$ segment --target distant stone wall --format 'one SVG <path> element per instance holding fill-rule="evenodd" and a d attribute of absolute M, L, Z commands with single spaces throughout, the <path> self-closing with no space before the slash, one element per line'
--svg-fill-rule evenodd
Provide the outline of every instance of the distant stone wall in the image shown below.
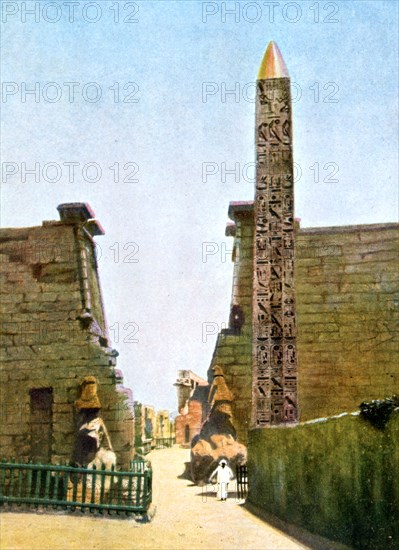
<path fill-rule="evenodd" d="M 107 427 L 119 464 L 127 466 L 134 449 L 134 431 L 131 395 L 123 386 L 120 372 L 115 369 L 117 353 L 110 348 L 104 318 L 92 239 L 88 232 L 83 231 L 78 223 L 47 222 L 41 227 L 0 230 L 1 324 L 1 428 L 0 443 L 2 456 L 19 460 L 50 460 L 55 463 L 71 459 L 77 428 L 77 415 L 74 403 L 78 396 L 79 385 L 84 376 L 91 375 L 96 377 L 98 382 L 98 395 L 102 405 L 101 414 Z M 40 418 L 44 418 L 43 427 L 47 434 L 41 443 Z M 49 401 L 45 405 L 41 390 Z M 32 399 L 38 397 L 37 403 L 32 405 Z"/>
<path fill-rule="evenodd" d="M 170 420 L 169 410 L 162 410 L 158 411 L 157 410 L 156 419 L 155 438 L 169 438 L 173 437 L 174 433 L 174 423 Z"/>
<path fill-rule="evenodd" d="M 155 444 L 154 440 L 155 436 L 156 422 L 156 415 L 154 407 L 143 404 L 137 401 L 134 402 L 135 426 L 135 445 L 136 449 L 140 454 L 148 446 L 148 452 Z"/>
<path fill-rule="evenodd" d="M 399 231 L 398 223 L 328 228 L 297 229 L 295 275 L 297 313 L 298 385 L 298 396 L 301 421 L 344 411 L 356 410 L 361 401 L 385 397 L 399 389 L 399 287 L 398 283 Z M 236 224 L 227 226 L 226 235 L 234 236 L 232 304 L 239 303 L 244 313 L 245 321 L 239 335 L 228 329 L 219 334 L 211 366 L 218 364 L 223 366 L 227 384 L 235 396 L 233 407 L 233 422 L 241 442 L 246 443 L 251 411 L 252 349 L 253 210 L 252 202 L 231 203 L 229 214 Z"/>
<path fill-rule="evenodd" d="M 323 421 L 315 421 L 293 427 L 280 427 L 252 430 L 249 435 L 249 491 L 248 502 L 286 521 L 333 540 L 364 550 L 384 550 L 397 548 L 399 543 L 399 525 L 397 518 L 399 503 L 399 411 L 395 411 L 384 430 L 377 429 L 359 416 L 348 415 Z"/>

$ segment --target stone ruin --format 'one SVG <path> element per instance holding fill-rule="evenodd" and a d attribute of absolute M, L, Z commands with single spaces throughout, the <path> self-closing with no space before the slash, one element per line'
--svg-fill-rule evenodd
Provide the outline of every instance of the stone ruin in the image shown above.
<path fill-rule="evenodd" d="M 90 432 L 105 432 L 93 405 L 85 407 L 83 403 L 88 395 L 87 405 L 93 395 L 95 378 L 101 393 L 101 416 L 120 467 L 126 469 L 134 455 L 134 415 L 131 391 L 123 386 L 122 374 L 116 367 L 118 352 L 111 347 L 99 280 L 95 237 L 105 234 L 89 205 L 85 203 L 71 203 L 59 205 L 60 221 L 44 221 L 41 226 L 24 228 L 4 228 L 0 230 L 0 266 L 2 317 L 0 325 L 1 343 L 0 399 L 2 418 L 0 429 L 0 442 L 4 458 L 15 458 L 22 462 L 28 461 L 57 464 L 70 462 L 74 451 L 77 429 L 86 423 Z M 87 381 L 83 392 L 81 380 Z M 75 408 L 76 398 L 81 405 Z"/>
<path fill-rule="evenodd" d="M 78 419 L 77 432 L 74 451 L 73 460 L 78 466 L 86 466 L 90 468 L 94 466 L 98 469 L 104 466 L 107 470 L 116 465 L 117 458 L 114 452 L 109 434 L 104 421 L 100 416 L 101 404 L 97 394 L 97 381 L 95 377 L 91 376 L 86 376 L 81 383 L 80 388 L 80 397 L 76 400 L 75 405 L 78 412 Z"/>

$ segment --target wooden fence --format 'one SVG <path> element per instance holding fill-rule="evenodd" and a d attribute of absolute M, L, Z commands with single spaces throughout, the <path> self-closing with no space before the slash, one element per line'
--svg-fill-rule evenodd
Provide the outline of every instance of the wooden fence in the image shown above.
<path fill-rule="evenodd" d="M 145 513 L 148 509 L 152 499 L 152 469 L 148 462 L 134 460 L 131 464 L 131 471 L 118 471 L 114 467 L 110 470 L 46 464 L 45 465 L 32 463 L 20 464 L 3 460 L 0 464 L 0 504 L 37 506 L 51 507 L 55 509 L 76 510 L 95 512 L 122 513 L 129 515 L 133 513 Z"/>

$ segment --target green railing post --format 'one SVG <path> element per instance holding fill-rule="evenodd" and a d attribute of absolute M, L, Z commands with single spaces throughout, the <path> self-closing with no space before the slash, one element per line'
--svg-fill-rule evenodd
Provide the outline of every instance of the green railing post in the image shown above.
<path fill-rule="evenodd" d="M 72 502 L 75 503 L 77 499 L 77 492 L 79 480 L 79 476 L 78 476 L 77 472 L 73 471 L 75 470 L 73 467 L 72 471 L 72 475 L 70 476 L 72 480 Z M 74 509 L 76 508 L 73 504 L 72 509 L 72 510 L 76 510 Z M 76 476 L 75 474 L 76 472 Z"/>
<path fill-rule="evenodd" d="M 51 471 L 48 467 L 46 470 L 45 485 L 44 498 L 46 502 L 46 507 L 47 509 L 47 504 L 49 504 L 50 497 L 49 493 L 50 489 L 51 473 Z"/>
<path fill-rule="evenodd" d="M 106 474 L 104 473 L 105 469 L 105 465 L 103 465 L 102 468 L 100 475 L 101 476 L 100 495 L 100 504 L 104 504 L 104 500 L 105 482 L 105 478 Z M 102 508 L 99 511 L 101 515 L 103 513 L 103 509 Z"/>
<path fill-rule="evenodd" d="M 96 467 L 94 464 L 93 468 L 92 479 L 92 487 L 91 500 L 91 504 L 95 504 L 95 499 L 96 481 Z M 90 510 L 93 514 L 94 510 L 94 507 L 90 507 Z"/>
<path fill-rule="evenodd" d="M 15 459 L 11 459 L 12 466 L 10 468 L 10 472 L 9 491 L 9 496 L 12 497 L 15 495 L 13 493 L 14 489 L 14 469 L 13 464 L 15 463 Z"/>
<path fill-rule="evenodd" d="M 1 477 L 0 496 L 2 497 L 6 496 L 6 469 L 3 465 L 2 468 Z M 2 460 L 2 465 L 7 461 L 3 460 Z M 1 503 L 3 503 L 3 498 L 1 498 Z"/>
<path fill-rule="evenodd" d="M 59 487 L 59 482 L 60 478 L 59 476 L 59 472 L 56 470 L 54 473 L 54 491 L 55 499 L 56 503 L 58 501 Z M 57 509 L 57 504 L 54 504 L 52 508 Z"/>
<path fill-rule="evenodd" d="M 85 473 L 83 474 L 82 475 L 82 501 L 81 512 L 84 513 L 85 511 L 85 506 L 82 505 L 86 502 L 87 483 L 87 474 Z"/>
<path fill-rule="evenodd" d="M 42 466 L 39 462 L 38 467 L 36 471 L 35 488 L 34 495 L 35 503 L 34 501 L 35 508 L 37 508 L 39 504 L 40 492 L 41 480 L 41 476 L 42 472 L 41 467 Z"/>
<path fill-rule="evenodd" d="M 149 482 L 148 473 L 148 469 L 145 473 L 144 471 L 144 479 L 143 496 L 143 500 L 142 505 L 144 510 L 147 509 L 148 503 L 148 490 Z"/>
<path fill-rule="evenodd" d="M 114 476 L 115 466 L 113 463 L 111 467 L 110 483 L 110 488 L 108 500 L 110 505 L 111 505 L 113 500 L 114 486 Z M 110 510 L 108 510 L 108 513 L 110 513 Z"/>
<path fill-rule="evenodd" d="M 136 507 L 138 508 L 140 505 L 141 487 L 141 481 L 142 477 L 141 476 L 137 476 L 136 495 Z"/>
<path fill-rule="evenodd" d="M 61 506 L 64 509 L 68 509 L 68 489 L 70 474 L 68 468 L 61 468 L 60 464 L 60 468 L 57 473 L 58 477 L 58 491 L 57 500 L 60 494 L 60 499 L 62 503 Z M 72 487 L 74 486 L 72 483 Z M 73 502 L 73 495 L 72 500 Z M 72 491 L 73 494 L 73 488 Z"/>
<path fill-rule="evenodd" d="M 27 496 L 30 497 L 32 496 L 32 476 L 33 470 L 30 468 L 28 468 L 27 473 Z M 29 461 L 29 465 L 33 464 L 31 463 L 33 462 Z"/>
<path fill-rule="evenodd" d="M 21 499 L 22 495 L 22 479 L 23 471 L 22 469 L 18 469 L 18 473 L 17 488 L 17 498 L 20 499 Z M 19 502 L 18 505 L 21 506 L 22 502 Z"/>
<path fill-rule="evenodd" d="M 128 505 L 131 505 L 132 501 L 132 492 L 133 480 L 133 476 L 130 472 L 129 476 L 128 485 L 128 492 L 127 501 Z"/>
<path fill-rule="evenodd" d="M 83 513 L 88 507 L 91 512 L 98 511 L 102 513 L 106 510 L 110 513 L 121 513 L 130 514 L 134 512 L 144 512 L 151 501 L 151 495 L 152 471 L 149 462 L 136 461 L 129 472 L 117 471 L 114 466 L 109 470 L 96 471 L 95 467 L 91 469 L 63 465 L 41 464 L 35 464 L 31 462 L 24 464 L 0 460 L 0 502 L 19 505 L 23 504 L 32 505 L 36 507 L 40 505 L 58 507 L 74 510 L 78 507 Z M 92 483 L 90 499 L 88 496 L 90 477 Z"/>
<path fill-rule="evenodd" d="M 118 477 L 117 488 L 117 492 L 118 506 L 122 506 L 123 502 L 122 496 L 123 498 L 122 491 L 122 486 L 123 476 L 121 475 L 119 476 Z M 117 513 L 119 513 L 118 510 Z"/>
<path fill-rule="evenodd" d="M 149 489 L 149 497 L 148 506 L 151 504 L 152 500 L 152 477 L 153 471 L 152 473 L 152 468 L 149 468 L 148 471 Z"/>

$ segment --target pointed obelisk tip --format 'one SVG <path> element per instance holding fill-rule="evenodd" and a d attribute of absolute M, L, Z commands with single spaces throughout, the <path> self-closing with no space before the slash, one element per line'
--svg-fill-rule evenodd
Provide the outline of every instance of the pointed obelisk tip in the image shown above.
<path fill-rule="evenodd" d="M 289 74 L 283 58 L 281 53 L 277 45 L 273 40 L 268 45 L 260 66 L 257 79 L 260 80 L 276 78 L 289 78 Z"/>

